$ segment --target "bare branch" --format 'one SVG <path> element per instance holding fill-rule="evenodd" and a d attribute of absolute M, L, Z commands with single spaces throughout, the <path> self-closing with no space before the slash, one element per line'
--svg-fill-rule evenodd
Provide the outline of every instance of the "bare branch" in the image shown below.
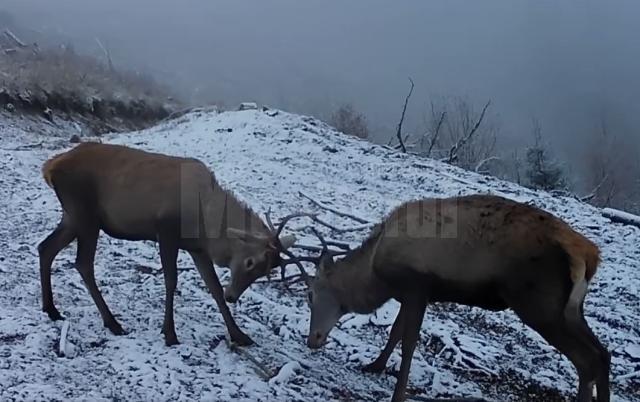
<path fill-rule="evenodd" d="M 502 159 L 496 156 L 492 156 L 479 161 L 474 170 L 475 172 L 480 173 L 480 169 L 486 164 L 493 161 L 501 160 Z"/>
<path fill-rule="evenodd" d="M 441 128 L 446 116 L 446 111 L 443 111 L 441 114 L 434 133 L 431 139 L 429 147 L 426 153 L 427 158 L 431 153 L 434 147 L 437 142 Z"/>
<path fill-rule="evenodd" d="M 363 224 L 371 223 L 365 219 L 356 216 L 348 213 L 343 212 L 328 206 L 319 202 L 315 200 L 309 196 L 299 191 L 298 193 L 301 197 L 305 198 L 311 202 L 318 207 L 325 210 L 333 213 L 339 216 L 345 217 L 356 221 Z"/>
<path fill-rule="evenodd" d="M 68 320 L 63 323 L 63 325 L 61 331 L 59 346 L 59 356 L 64 357 L 62 356 L 66 356 L 66 342 L 70 325 L 69 321 Z"/>
<path fill-rule="evenodd" d="M 326 222 L 322 220 L 316 216 L 312 216 L 311 219 L 315 222 L 332 230 L 336 232 L 337 233 L 344 233 L 348 232 L 365 230 L 370 228 L 372 224 L 368 224 L 360 226 L 348 228 L 339 228 Z"/>
<path fill-rule="evenodd" d="M 458 153 L 459 149 L 472 139 L 473 135 L 477 132 L 485 116 L 487 110 L 491 103 L 490 99 L 485 105 L 477 121 L 473 127 L 468 134 L 460 139 L 451 147 L 447 161 L 447 163 L 452 163 L 456 161 L 458 157 Z"/>
<path fill-rule="evenodd" d="M 333 246 L 338 248 L 342 250 L 340 251 L 346 252 L 350 251 L 350 247 L 348 244 L 339 242 L 333 241 L 328 240 L 327 243 L 329 246 Z M 302 250 L 314 252 L 321 251 L 321 249 L 316 246 L 310 245 L 297 244 L 291 247 Z"/>
<path fill-rule="evenodd" d="M 603 177 L 602 179 L 594 188 L 589 194 L 579 198 L 581 202 L 588 202 L 590 201 L 597 196 L 600 190 L 609 176 L 607 172 Z"/>
<path fill-rule="evenodd" d="M 402 136 L 402 127 L 405 116 L 406 110 L 411 96 L 414 89 L 414 82 L 409 76 L 409 80 L 411 84 L 410 90 L 405 100 L 400 120 L 398 126 L 396 136 L 399 142 L 402 152 L 406 153 L 407 152 Z"/>
<path fill-rule="evenodd" d="M 231 351 L 250 361 L 254 365 L 254 369 L 257 374 L 265 381 L 269 381 L 274 375 L 271 370 L 256 358 L 247 351 L 246 349 L 239 347 L 234 343 L 227 340 L 226 342 L 228 346 Z"/>
<path fill-rule="evenodd" d="M 322 247 L 314 246 L 294 246 L 295 248 L 311 252 L 322 252 Z M 332 255 L 336 256 L 343 255 L 347 254 L 349 252 L 346 250 L 339 250 L 329 249 Z M 314 262 L 314 257 L 309 257 L 309 260 L 305 257 L 300 257 L 299 260 L 305 262 L 303 261 Z M 329 244 L 330 246 L 330 242 L 326 242 Z"/>
<path fill-rule="evenodd" d="M 105 55 L 105 57 L 107 61 L 109 69 L 113 72 L 114 68 L 111 56 L 109 51 L 100 40 L 98 37 L 95 37 L 95 40 Z"/>

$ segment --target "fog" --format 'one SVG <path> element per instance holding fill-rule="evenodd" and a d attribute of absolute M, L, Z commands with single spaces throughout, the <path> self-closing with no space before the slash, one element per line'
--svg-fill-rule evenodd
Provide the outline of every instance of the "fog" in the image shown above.
<path fill-rule="evenodd" d="M 74 44 L 76 48 L 102 57 L 96 38 L 108 44 L 115 66 L 149 72 L 176 89 L 189 103 L 220 102 L 232 107 L 238 102 L 252 100 L 293 111 L 326 117 L 340 104 L 349 102 L 366 115 L 376 140 L 382 141 L 394 134 L 410 76 L 417 83 L 407 116 L 407 131 L 419 133 L 428 102 L 439 97 L 469 97 L 479 109 L 488 98 L 502 128 L 499 140 L 503 147 L 528 143 L 532 117 L 540 120 L 544 133 L 556 146 L 558 155 L 575 165 L 584 154 L 583 146 L 605 117 L 610 130 L 637 147 L 640 112 L 640 35 L 638 29 L 640 5 L 637 1 L 409 1 L 397 2 L 364 0 L 340 1 L 304 1 L 116 0 L 102 1 L 70 0 L 3 0 L 1 7 L 14 16 L 16 21 L 53 40 Z"/>

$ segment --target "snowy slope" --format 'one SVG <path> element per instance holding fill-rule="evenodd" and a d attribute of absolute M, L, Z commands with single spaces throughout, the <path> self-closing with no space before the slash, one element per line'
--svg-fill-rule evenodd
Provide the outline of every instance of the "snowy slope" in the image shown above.
<path fill-rule="evenodd" d="M 67 146 L 49 125 L 37 121 L 15 120 L 0 116 L 0 241 L 0 400 L 376 400 L 389 398 L 396 380 L 390 374 L 379 376 L 360 373 L 358 367 L 376 357 L 399 307 L 392 301 L 371 316 L 348 315 L 333 332 L 329 343 L 323 350 L 310 352 L 304 344 L 309 314 L 302 284 L 287 289 L 282 282 L 256 283 L 232 309 L 239 323 L 258 344 L 245 350 L 276 376 L 269 381 L 261 378 L 249 357 L 230 350 L 224 339 L 225 329 L 222 319 L 190 260 L 182 254 L 176 303 L 176 328 L 181 345 L 165 348 L 160 330 L 163 314 L 164 286 L 155 244 L 120 241 L 102 235 L 96 259 L 96 276 L 108 303 L 130 334 L 117 338 L 103 328 L 99 314 L 73 266 L 75 245 L 63 251 L 54 264 L 53 288 L 56 305 L 67 318 L 68 328 L 64 358 L 58 353 L 62 322 L 51 322 L 40 310 L 40 291 L 36 244 L 56 226 L 60 212 L 56 198 L 40 177 L 41 163 Z M 261 214 L 271 207 L 276 217 L 297 211 L 317 211 L 299 192 L 375 223 L 402 201 L 422 197 L 478 193 L 493 193 L 532 203 L 560 216 L 600 245 L 604 261 L 587 297 L 585 315 L 596 333 L 612 352 L 612 389 L 615 401 L 640 400 L 640 229 L 610 223 L 597 209 L 569 198 L 557 198 L 429 160 L 398 153 L 341 135 L 315 119 L 279 112 L 241 111 L 236 113 L 195 112 L 142 132 L 109 136 L 102 140 L 171 154 L 199 157 L 211 167 L 220 181 Z M 437 305 L 428 310 L 410 377 L 410 393 L 421 396 L 476 396 L 491 400 L 562 400 L 575 392 L 577 381 L 572 365 L 509 312 L 494 313 L 452 305 Z M 323 228 L 327 237 L 356 244 L 367 236 L 368 229 L 333 234 Z M 339 227 L 356 228 L 363 225 L 320 210 L 323 219 Z M 316 243 L 302 228 L 309 223 L 302 220 L 289 225 L 304 244 Z M 389 363 L 399 364 L 399 349 Z M 225 270 L 217 270 L 223 282 L 228 278 Z M 58 129 L 67 139 L 72 133 Z"/>

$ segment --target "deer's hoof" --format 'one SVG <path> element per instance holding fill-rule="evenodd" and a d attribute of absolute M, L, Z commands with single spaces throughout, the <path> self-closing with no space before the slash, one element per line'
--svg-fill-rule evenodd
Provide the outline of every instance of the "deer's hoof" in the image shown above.
<path fill-rule="evenodd" d="M 382 364 L 377 361 L 375 361 L 371 363 L 361 367 L 361 371 L 368 373 L 379 374 L 383 373 L 386 367 L 386 364 L 382 363 Z"/>
<path fill-rule="evenodd" d="M 233 334 L 229 334 L 232 342 L 239 346 L 249 346 L 254 344 L 254 341 L 247 335 L 241 332 Z"/>
<path fill-rule="evenodd" d="M 64 318 L 55 307 L 53 307 L 51 308 L 42 310 L 47 313 L 49 317 L 52 321 L 64 320 Z"/>
<path fill-rule="evenodd" d="M 105 327 L 108 328 L 113 335 L 120 336 L 127 335 L 127 333 L 122 327 L 119 323 L 115 322 L 116 323 L 105 323 Z"/>
<path fill-rule="evenodd" d="M 165 337 L 165 345 L 169 347 L 172 346 L 180 344 L 180 343 L 177 338 L 178 337 L 174 335 L 173 337 Z"/>

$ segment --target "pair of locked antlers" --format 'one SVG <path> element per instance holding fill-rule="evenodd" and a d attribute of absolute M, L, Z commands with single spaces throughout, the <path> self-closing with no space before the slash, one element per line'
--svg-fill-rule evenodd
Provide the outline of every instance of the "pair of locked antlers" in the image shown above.
<path fill-rule="evenodd" d="M 278 243 L 277 245 L 281 252 L 289 258 L 281 260 L 281 271 L 283 278 L 286 265 L 295 264 L 300 271 L 300 276 L 306 283 L 311 278 L 304 268 L 301 262 L 311 262 L 316 264 L 326 255 L 334 256 L 344 254 L 349 250 L 349 246 L 345 244 L 336 242 L 327 242 L 315 227 L 311 226 L 309 228 L 321 243 L 321 248 L 312 246 L 297 246 L 297 248 L 304 249 L 308 251 L 320 251 L 319 257 L 305 256 L 296 256 L 290 251 L 284 248 L 279 242 L 280 235 L 288 222 L 296 218 L 300 218 L 304 217 L 309 218 L 314 222 L 318 222 L 317 214 L 303 212 L 295 213 L 283 217 L 276 227 L 273 223 L 271 217 L 271 208 L 265 214 L 265 219 L 270 230 L 274 233 L 274 237 Z M 328 247 L 331 245 L 341 248 L 342 251 L 332 250 Z"/>

